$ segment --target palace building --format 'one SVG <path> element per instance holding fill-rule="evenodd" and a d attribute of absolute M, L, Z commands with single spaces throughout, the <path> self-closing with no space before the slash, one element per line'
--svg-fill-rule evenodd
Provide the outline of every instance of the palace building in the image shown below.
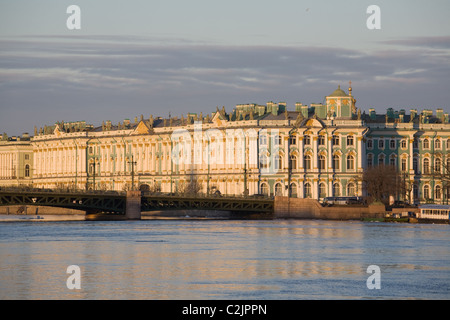
<path fill-rule="evenodd" d="M 262 194 L 321 199 L 331 196 L 366 196 L 362 180 L 362 173 L 366 168 L 382 164 L 396 166 L 412 186 L 407 198 L 417 203 L 432 200 L 436 203 L 444 203 L 449 197 L 449 186 L 434 173 L 450 170 L 450 127 L 449 116 L 443 109 L 418 111 L 414 109 L 394 111 L 390 107 L 385 114 L 377 114 L 373 108 L 363 112 L 358 108 L 350 86 L 347 93 L 339 87 L 327 97 L 325 104 L 295 104 L 295 110 L 288 110 L 286 103 L 248 104 L 238 105 L 228 114 L 224 107 L 206 115 L 189 113 L 180 117 L 141 117 L 115 124 L 108 121 L 96 127 L 85 122 L 61 122 L 35 130 L 33 137 L 26 136 L 13 138 L 3 135 L 0 145 L 0 186 L 25 185 L 41 188 L 56 188 L 110 190 L 126 190 L 131 188 L 172 193 L 181 192 L 194 183 L 200 187 L 199 192 L 229 195 L 245 195 Z"/>

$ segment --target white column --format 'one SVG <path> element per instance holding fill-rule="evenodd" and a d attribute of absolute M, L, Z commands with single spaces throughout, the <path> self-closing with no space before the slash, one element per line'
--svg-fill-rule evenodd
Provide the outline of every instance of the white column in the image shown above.
<path fill-rule="evenodd" d="M 318 138 L 317 136 L 313 136 L 313 172 L 318 172 Z"/>
<path fill-rule="evenodd" d="M 298 167 L 300 171 L 303 171 L 304 165 L 304 151 L 303 153 L 304 144 L 303 137 L 298 136 L 299 142 L 299 146 L 298 148 L 299 152 Z"/>
<path fill-rule="evenodd" d="M 365 148 L 363 148 L 363 146 L 362 141 L 363 137 L 357 137 L 357 157 L 358 165 L 357 172 L 362 172 L 364 167 L 366 166 L 365 163 L 366 161 Z"/>

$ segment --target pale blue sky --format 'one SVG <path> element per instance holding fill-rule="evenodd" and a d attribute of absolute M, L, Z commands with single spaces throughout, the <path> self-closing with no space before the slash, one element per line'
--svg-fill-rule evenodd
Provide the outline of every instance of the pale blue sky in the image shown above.
<path fill-rule="evenodd" d="M 103 120 L 120 121 L 140 115 L 179 115 L 194 112 L 210 113 L 223 104 L 229 112 L 238 103 L 265 103 L 269 101 L 286 101 L 292 110 L 296 101 L 308 104 L 321 101 L 340 84 L 345 88 L 351 79 L 358 106 L 364 111 L 373 106 L 381 113 L 388 108 L 442 108 L 449 113 L 450 43 L 450 0 L 414 1 L 360 1 L 230 0 L 226 1 L 202 0 L 180 1 L 97 0 L 93 1 L 20 0 L 8 1 L 0 0 L 0 133 L 19 134 L 62 120 L 67 121 L 85 120 L 99 126 Z M 66 9 L 71 3 L 81 7 L 81 30 L 68 30 Z M 381 8 L 381 30 L 368 30 L 366 8 L 373 3 Z"/>

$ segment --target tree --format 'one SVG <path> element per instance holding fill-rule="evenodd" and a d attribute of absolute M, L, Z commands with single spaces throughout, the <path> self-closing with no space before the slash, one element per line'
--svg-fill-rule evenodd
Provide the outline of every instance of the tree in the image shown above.
<path fill-rule="evenodd" d="M 183 183 L 181 183 L 179 188 L 179 192 L 183 194 L 192 195 L 198 194 L 202 189 L 202 185 L 194 174 L 191 174 L 189 180 Z"/>
<path fill-rule="evenodd" d="M 435 159 L 431 167 L 431 174 L 433 178 L 436 182 L 440 182 L 442 190 L 443 199 L 443 203 L 448 204 L 450 196 L 450 157 L 448 156 L 445 162 L 441 157 Z M 436 159 L 440 159 L 437 164 Z"/>
<path fill-rule="evenodd" d="M 402 192 L 402 180 L 398 171 L 395 166 L 387 165 L 379 165 L 377 166 L 373 166 L 366 169 L 363 174 L 362 180 L 368 195 L 372 197 L 374 201 L 382 202 L 386 205 L 389 204 L 389 197 L 393 195 L 396 199 Z"/>

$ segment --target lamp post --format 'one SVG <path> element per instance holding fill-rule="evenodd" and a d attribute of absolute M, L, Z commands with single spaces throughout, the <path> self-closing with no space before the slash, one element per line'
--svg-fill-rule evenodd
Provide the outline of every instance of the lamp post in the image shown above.
<path fill-rule="evenodd" d="M 128 161 L 128 163 L 132 165 L 132 173 L 131 171 L 132 177 L 132 188 L 133 192 L 135 190 L 134 181 L 134 177 L 135 173 L 134 168 L 135 164 L 136 164 L 138 163 L 134 161 L 134 155 L 131 155 L 131 161 Z"/>

